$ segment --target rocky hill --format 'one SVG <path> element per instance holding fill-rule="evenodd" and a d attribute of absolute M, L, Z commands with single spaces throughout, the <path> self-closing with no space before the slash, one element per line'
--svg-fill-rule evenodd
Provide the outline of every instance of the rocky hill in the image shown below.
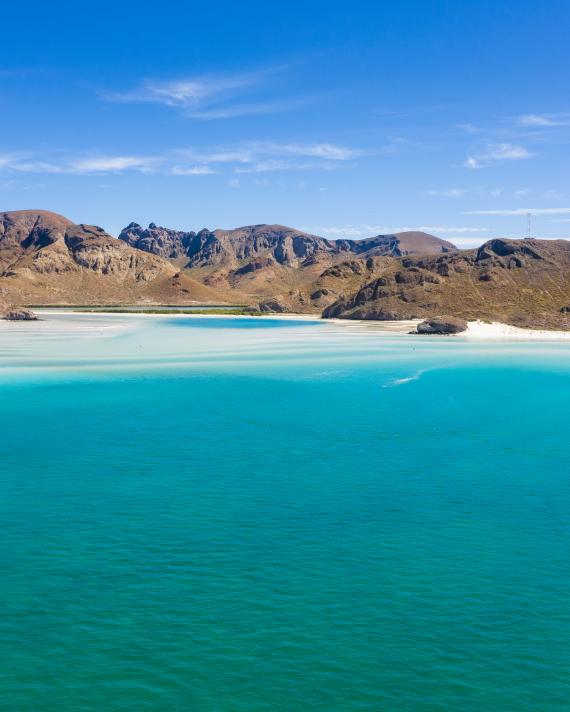
<path fill-rule="evenodd" d="M 450 314 L 469 320 L 477 319 L 494 320 L 521 326 L 540 328 L 570 328 L 570 242 L 563 240 L 546 240 L 530 239 L 522 240 L 494 239 L 476 249 L 431 256 L 396 258 L 385 265 L 381 273 L 353 292 L 347 292 L 323 310 L 323 316 L 353 319 L 377 319 L 381 320 L 422 318 Z"/>
<path fill-rule="evenodd" d="M 342 240 L 337 244 L 346 246 L 346 252 L 359 256 L 392 256 L 396 257 L 414 254 L 426 255 L 431 254 L 439 254 L 457 250 L 456 246 L 450 242 L 421 231 L 406 231 L 388 235 L 380 235 L 359 240 Z"/>
<path fill-rule="evenodd" d="M 149 225 L 148 229 L 132 223 L 116 239 L 97 226 L 75 224 L 62 216 L 45 211 L 29 210 L 0 213 L 0 302 L 15 305 L 38 304 L 191 304 L 202 303 L 258 305 L 262 311 L 308 312 L 349 319 L 393 319 L 430 318 L 444 314 L 465 319 L 489 319 L 522 326 L 570 329 L 570 241 L 492 239 L 476 250 L 456 250 L 453 245 L 428 234 L 413 232 L 377 236 L 361 240 L 329 240 L 280 225 L 257 225 L 230 230 L 185 232 Z"/>
<path fill-rule="evenodd" d="M 238 263 L 259 258 L 271 259 L 279 264 L 298 267 L 320 256 L 379 255 L 436 254 L 456 249 L 453 244 L 429 234 L 420 232 L 407 232 L 391 235 L 381 235 L 361 240 L 329 240 L 285 226 L 261 224 L 228 230 L 217 229 L 213 231 L 205 229 L 198 232 L 184 232 L 158 226 L 152 222 L 146 229 L 135 223 L 131 223 L 120 233 L 119 238 L 134 247 L 178 262 L 185 261 L 186 268 L 212 266 L 234 266 Z"/>
<path fill-rule="evenodd" d="M 102 228 L 83 224 L 77 225 L 60 215 L 46 211 L 26 210 L 0 213 L 0 296 L 3 301 L 22 304 L 35 303 L 107 304 L 111 303 L 147 301 L 154 303 L 187 303 L 193 300 L 219 302 L 223 300 L 216 291 L 179 272 L 174 265 L 160 257 L 135 249 L 107 234 Z"/>
<path fill-rule="evenodd" d="M 146 229 L 132 222 L 118 237 L 131 246 L 164 257 L 179 267 L 183 267 L 208 286 L 243 293 L 242 301 L 291 293 L 303 292 L 328 268 L 351 257 L 396 256 L 411 254 L 437 254 L 456 249 L 453 244 L 426 233 L 408 232 L 391 235 L 381 235 L 361 240 L 344 239 L 333 241 L 285 226 L 261 224 L 228 230 L 202 230 L 198 232 L 183 232 L 150 224 Z M 302 307 L 298 299 L 293 297 L 290 303 Z"/>

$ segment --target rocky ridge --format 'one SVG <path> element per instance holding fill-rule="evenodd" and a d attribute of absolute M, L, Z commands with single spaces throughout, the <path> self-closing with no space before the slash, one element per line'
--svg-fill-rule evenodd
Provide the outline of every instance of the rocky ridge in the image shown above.
<path fill-rule="evenodd" d="M 289 309 L 305 310 L 323 307 L 338 296 L 333 290 L 331 299 L 312 300 L 307 292 L 324 271 L 343 261 L 382 256 L 401 256 L 409 254 L 437 254 L 456 249 L 452 244 L 426 233 L 408 232 L 391 235 L 381 235 L 361 240 L 342 239 L 334 241 L 281 225 L 260 224 L 228 230 L 201 230 L 197 232 L 186 232 L 160 227 L 152 222 L 146 229 L 132 222 L 119 234 L 119 239 L 132 246 L 166 258 L 179 267 L 188 270 L 205 284 L 218 289 L 226 289 L 243 294 L 245 301 L 271 299 L 277 299 L 285 303 Z"/>
<path fill-rule="evenodd" d="M 358 240 L 332 241 L 279 225 L 257 225 L 226 231 L 218 230 L 189 233 L 151 226 L 144 229 L 132 222 L 118 240 L 97 226 L 78 224 L 48 211 L 31 210 L 0 213 L 0 300 L 14 304 L 237 304 L 268 312 L 303 312 L 348 319 L 429 319 L 448 314 L 464 320 L 479 319 L 540 328 L 570 329 L 570 241 L 494 239 L 474 250 L 455 250 L 451 244 L 424 233 L 403 233 Z"/>
<path fill-rule="evenodd" d="M 448 313 L 466 320 L 494 320 L 524 327 L 570 329 L 570 315 L 561 310 L 570 302 L 570 242 L 565 240 L 509 239 L 493 239 L 478 248 L 435 256 L 421 256 L 394 259 L 382 274 L 351 293 L 346 293 L 323 310 L 323 316 L 353 319 L 422 319 Z"/>
<path fill-rule="evenodd" d="M 119 234 L 119 239 L 134 247 L 173 260 L 185 260 L 184 266 L 188 268 L 210 266 L 231 265 L 262 257 L 281 265 L 296 266 L 307 265 L 322 256 L 371 255 L 385 255 L 400 256 L 413 253 L 420 254 L 440 253 L 456 249 L 452 243 L 428 234 L 419 232 L 407 232 L 391 235 L 381 235 L 361 240 L 342 239 L 334 241 L 281 225 L 258 224 L 229 230 L 218 229 L 211 231 L 204 228 L 198 232 L 185 232 L 158 226 L 152 222 L 146 229 L 135 223 L 131 223 Z"/>
<path fill-rule="evenodd" d="M 219 294 L 182 273 L 170 262 L 158 256 L 135 249 L 108 234 L 100 227 L 73 223 L 62 216 L 46 211 L 27 210 L 0 213 L 0 296 L 6 301 L 20 303 L 115 303 L 147 300 L 152 303 L 165 299 L 174 303 L 194 300 L 220 302 Z"/>

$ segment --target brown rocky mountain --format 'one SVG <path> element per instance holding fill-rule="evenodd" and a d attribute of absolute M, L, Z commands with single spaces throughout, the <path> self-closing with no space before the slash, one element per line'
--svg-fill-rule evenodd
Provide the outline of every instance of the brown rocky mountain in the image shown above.
<path fill-rule="evenodd" d="M 260 224 L 228 230 L 185 232 L 159 227 L 152 222 L 147 229 L 131 222 L 118 237 L 133 247 L 164 257 L 177 266 L 186 268 L 194 276 L 209 286 L 242 294 L 241 301 L 248 302 L 282 295 L 289 307 L 302 308 L 310 306 L 305 293 L 326 269 L 351 257 L 398 256 L 409 254 L 437 254 L 456 249 L 451 243 L 423 232 L 406 232 L 393 235 L 381 235 L 361 240 L 330 240 L 285 226 Z"/>
<path fill-rule="evenodd" d="M 100 227 L 74 224 L 61 215 L 36 209 L 0 213 L 0 298 L 7 303 L 61 303 L 78 304 L 99 303 L 103 304 L 145 301 L 156 303 L 221 302 L 225 296 L 179 272 L 174 265 L 160 257 L 135 249 L 109 235 Z"/>
<path fill-rule="evenodd" d="M 493 239 L 478 248 L 434 256 L 395 258 L 385 265 L 381 273 L 353 292 L 347 291 L 323 311 L 323 316 L 353 319 L 377 319 L 381 320 L 423 318 L 449 314 L 466 319 L 494 320 L 527 327 L 570 329 L 570 241 L 529 239 L 523 240 Z"/>
<path fill-rule="evenodd" d="M 570 329 L 570 242 L 563 240 L 521 240 L 495 239 L 474 250 L 457 250 L 449 243 L 424 233 L 403 233 L 358 240 L 332 241 L 282 226 L 259 225 L 235 229 L 185 233 L 151 225 L 145 229 L 132 223 L 117 240 L 96 226 L 76 224 L 61 216 L 40 209 L 0 213 L 0 302 L 13 305 L 38 304 L 259 304 L 262 311 L 300 311 L 350 319 L 428 319 L 444 314 L 465 319 L 489 319 L 524 326 Z"/>
<path fill-rule="evenodd" d="M 336 263 L 317 274 L 317 276 L 292 289 L 275 294 L 267 299 L 261 300 L 259 305 L 262 311 L 292 311 L 318 313 L 344 295 L 353 293 L 389 268 L 394 258 L 389 256 L 381 257 L 353 258 Z"/>
<path fill-rule="evenodd" d="M 322 256 L 334 257 L 349 255 L 379 255 L 436 254 L 456 249 L 453 244 L 424 232 L 407 232 L 391 235 L 381 235 L 361 240 L 344 239 L 333 241 L 284 226 L 262 224 L 227 230 L 218 229 L 211 231 L 204 229 L 198 232 L 184 232 L 158 226 L 152 222 L 146 229 L 135 223 L 131 223 L 120 233 L 119 238 L 133 247 L 161 256 L 187 268 L 217 266 L 235 267 L 259 258 L 269 259 L 278 264 L 295 267 L 305 266 Z"/>
<path fill-rule="evenodd" d="M 457 250 L 452 243 L 425 232 L 417 231 L 405 231 L 389 235 L 380 235 L 359 240 L 343 240 L 342 243 L 347 245 L 347 251 L 359 256 L 392 256 L 396 257 L 414 254 L 439 254 Z"/>

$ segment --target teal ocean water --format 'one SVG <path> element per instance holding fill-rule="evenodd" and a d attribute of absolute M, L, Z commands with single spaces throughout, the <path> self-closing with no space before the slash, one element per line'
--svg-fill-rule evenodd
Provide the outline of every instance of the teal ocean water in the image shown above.
<path fill-rule="evenodd" d="M 415 337 L 355 326 L 281 320 L 55 315 L 38 324 L 3 324 L 0 330 L 0 525 L 2 544 L 0 707 L 6 710 L 58 711 L 189 710 L 249 712 L 270 710 L 535 711 L 570 709 L 570 470 L 568 452 L 570 385 L 570 344 L 472 343 L 460 338 Z"/>

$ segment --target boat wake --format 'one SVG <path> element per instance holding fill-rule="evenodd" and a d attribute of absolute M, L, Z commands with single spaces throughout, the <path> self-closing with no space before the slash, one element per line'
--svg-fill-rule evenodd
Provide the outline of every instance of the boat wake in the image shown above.
<path fill-rule="evenodd" d="M 384 388 L 388 388 L 395 387 L 419 380 L 425 373 L 433 369 L 420 369 L 415 373 L 411 376 L 394 379 L 389 381 L 383 385 Z"/>

